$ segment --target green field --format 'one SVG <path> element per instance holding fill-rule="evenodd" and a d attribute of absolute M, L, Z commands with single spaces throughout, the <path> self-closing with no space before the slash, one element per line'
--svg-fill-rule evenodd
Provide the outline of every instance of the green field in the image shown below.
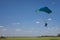
<path fill-rule="evenodd" d="M 15 37 L 9 37 L 11 38 L 1 39 L 0 37 L 0 40 L 60 40 L 60 37 L 46 37 L 34 38 L 21 38 L 17 37 L 13 38 Z"/>

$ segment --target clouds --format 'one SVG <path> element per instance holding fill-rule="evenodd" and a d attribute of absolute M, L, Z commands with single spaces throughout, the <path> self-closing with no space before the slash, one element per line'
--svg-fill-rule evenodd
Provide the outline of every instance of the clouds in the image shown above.
<path fill-rule="evenodd" d="M 51 21 L 52 19 L 53 18 L 48 18 L 48 21 Z"/>
<path fill-rule="evenodd" d="M 37 21 L 36 20 L 36 24 L 39 24 L 41 22 Z"/>
<path fill-rule="evenodd" d="M 60 29 L 57 27 L 47 27 L 49 28 L 44 28 L 40 30 L 41 32 L 40 31 L 41 35 L 57 35 L 60 31 L 59 32 Z"/>
<path fill-rule="evenodd" d="M 13 28 L 14 29 L 18 27 L 22 27 L 21 24 L 23 23 L 17 22 L 13 22 L 4 26 L 8 27 L 6 28 Z"/>
<path fill-rule="evenodd" d="M 20 28 L 16 29 L 15 31 L 20 32 L 18 31 L 22 31 L 22 29 L 18 29 Z"/>
<path fill-rule="evenodd" d="M 1 30 L 0 28 L 0 31 L 7 31 L 7 28 L 4 26 L 0 26 Z"/>
<path fill-rule="evenodd" d="M 56 3 L 54 1 L 50 4 L 55 5 Z"/>
<path fill-rule="evenodd" d="M 12 23 L 12 25 L 18 25 L 22 23 L 19 22 L 15 22 L 17 23 Z"/>
<path fill-rule="evenodd" d="M 31 34 L 38 35 L 55 35 L 59 33 L 60 32 L 58 27 L 53 27 L 43 28 L 39 28 L 39 29 L 34 27 L 33 28 L 27 29 L 26 30 L 22 29 L 24 31 L 19 31 L 24 35 L 25 34 L 29 35 L 27 34 L 34 36 Z M 18 30 L 20 30 L 19 28 Z"/>
<path fill-rule="evenodd" d="M 8 34 L 8 36 L 12 35 L 13 36 L 17 35 L 15 36 L 33 36 L 38 35 L 36 36 L 43 35 L 55 35 L 59 33 L 60 33 L 59 29 L 60 30 L 58 27 L 50 27 L 44 28 L 46 27 L 42 27 L 38 26 L 40 27 L 34 26 L 30 27 L 28 24 L 28 27 L 23 26 L 25 27 L 23 29 L 22 26 L 19 25 L 22 23 L 18 22 L 14 22 L 16 23 L 11 23 L 11 25 L 6 26 L 8 27 L 4 26 L 0 26 L 0 28 L 3 28 L 1 29 L 0 30 L 2 33 L 2 35 Z M 35 26 L 37 24 L 41 25 L 40 24 L 40 21 L 38 20 L 34 21 Z M 53 19 L 49 18 L 48 21 L 49 19 L 49 21 Z M 14 24 L 14 28 L 13 26 Z"/>
<path fill-rule="evenodd" d="M 5 26 L 0 26 L 0 28 L 3 28 Z"/>
<path fill-rule="evenodd" d="M 5 28 L 3 29 L 1 30 L 3 31 L 7 31 L 9 29 Z"/>
<path fill-rule="evenodd" d="M 29 36 L 42 35 L 55 35 L 59 33 L 60 33 L 59 29 L 60 30 L 58 27 L 53 27 L 43 28 L 31 27 L 27 28 L 29 29 L 25 28 L 27 29 L 21 28 L 20 27 L 18 28 L 13 29 L 15 28 L 10 29 L 12 28 L 4 28 L 1 30 L 0 31 L 2 31 L 3 34 L 1 35 L 9 34 L 8 35 L 16 36 L 14 35 L 19 36 Z M 4 34 L 4 33 L 5 33 L 5 34 Z"/>

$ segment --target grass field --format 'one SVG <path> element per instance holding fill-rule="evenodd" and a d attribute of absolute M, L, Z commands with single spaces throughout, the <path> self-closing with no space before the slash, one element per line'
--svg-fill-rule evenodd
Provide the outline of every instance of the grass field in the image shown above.
<path fill-rule="evenodd" d="M 17 37 L 13 38 L 15 37 L 9 37 L 11 38 L 1 39 L 0 37 L 0 40 L 60 40 L 60 37 L 46 37 L 34 38 L 21 38 Z"/>

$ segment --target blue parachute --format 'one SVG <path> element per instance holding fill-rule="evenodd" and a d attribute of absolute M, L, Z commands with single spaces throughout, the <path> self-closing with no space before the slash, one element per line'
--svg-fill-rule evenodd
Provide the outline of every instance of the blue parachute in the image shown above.
<path fill-rule="evenodd" d="M 49 14 L 53 12 L 47 7 L 43 7 L 41 8 L 36 10 L 36 12 L 40 12 L 41 11 L 45 12 Z"/>

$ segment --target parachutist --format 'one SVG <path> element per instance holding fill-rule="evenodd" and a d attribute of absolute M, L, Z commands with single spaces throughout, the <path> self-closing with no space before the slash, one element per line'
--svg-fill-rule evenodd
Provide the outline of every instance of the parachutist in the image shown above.
<path fill-rule="evenodd" d="M 36 12 L 41 12 L 39 11 L 46 12 L 48 14 L 52 13 L 52 9 L 51 11 L 48 7 L 43 7 L 38 9 L 37 8 Z M 44 25 L 46 28 L 48 25 L 48 23 L 46 21 Z"/>
<path fill-rule="evenodd" d="M 47 23 L 45 23 L 45 27 L 47 27 Z"/>

